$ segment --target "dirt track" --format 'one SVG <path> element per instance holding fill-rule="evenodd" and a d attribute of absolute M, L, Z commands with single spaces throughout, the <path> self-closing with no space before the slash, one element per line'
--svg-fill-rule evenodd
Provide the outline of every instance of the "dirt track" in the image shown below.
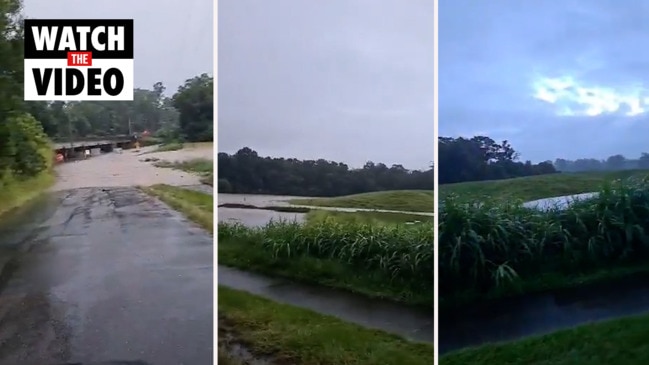
<path fill-rule="evenodd" d="M 56 170 L 58 177 L 57 182 L 51 190 L 56 191 L 92 187 L 112 187 L 145 186 L 162 183 L 175 186 L 190 185 L 200 185 L 199 176 L 185 172 L 168 168 L 159 168 L 154 166 L 152 162 L 143 162 L 147 158 L 154 158 L 170 161 L 180 161 L 198 158 L 213 159 L 213 149 L 212 145 L 198 145 L 194 147 L 189 147 L 182 150 L 150 153 L 155 147 L 142 148 L 138 153 L 133 150 L 127 150 L 120 153 L 110 153 L 80 161 L 61 164 Z"/>

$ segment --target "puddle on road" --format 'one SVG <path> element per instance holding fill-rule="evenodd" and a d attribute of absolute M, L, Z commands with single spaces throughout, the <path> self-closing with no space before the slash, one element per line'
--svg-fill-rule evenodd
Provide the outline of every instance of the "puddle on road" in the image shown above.
<path fill-rule="evenodd" d="M 274 279 L 222 266 L 218 266 L 218 283 L 231 288 L 245 291 L 280 302 L 310 309 L 317 312 L 334 316 L 346 321 L 358 324 L 365 327 L 377 329 L 396 334 L 410 340 L 433 343 L 433 313 L 404 306 L 389 301 L 374 299 L 338 290 L 295 283 L 279 279 Z"/>
<path fill-rule="evenodd" d="M 471 313 L 440 313 L 439 344 L 440 354 L 466 347 L 489 343 L 515 340 L 534 335 L 541 335 L 591 322 L 617 318 L 649 312 L 649 274 L 639 277 L 605 285 L 564 290 L 550 294 L 534 295 L 511 299 L 487 306 L 476 307 Z"/>

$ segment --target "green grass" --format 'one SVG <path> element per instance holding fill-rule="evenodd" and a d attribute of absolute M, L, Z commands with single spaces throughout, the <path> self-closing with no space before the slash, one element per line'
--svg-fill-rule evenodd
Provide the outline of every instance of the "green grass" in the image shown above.
<path fill-rule="evenodd" d="M 310 210 L 307 214 L 306 219 L 308 224 L 316 224 L 331 220 L 341 223 L 369 224 L 373 225 L 396 224 L 403 224 L 416 221 L 433 223 L 433 217 L 420 215 L 370 211 L 348 212 L 321 210 Z"/>
<path fill-rule="evenodd" d="M 460 183 L 440 185 L 439 189 L 440 201 L 452 194 L 456 195 L 459 199 L 471 201 L 475 200 L 508 201 L 520 200 L 529 201 L 544 198 L 577 194 L 596 191 L 600 190 L 605 183 L 620 179 L 625 179 L 633 176 L 640 177 L 649 175 L 649 170 L 625 170 L 627 171 L 568 173 L 550 174 L 502 180 Z"/>
<path fill-rule="evenodd" d="M 467 204 L 450 199 L 445 200 L 444 208 L 440 211 L 439 232 L 439 246 L 440 304 L 452 306 L 472 298 L 477 303 L 504 296 L 518 295 L 534 291 L 551 290 L 568 286 L 595 284 L 644 270 L 649 262 L 649 182 L 638 180 L 626 180 L 610 184 L 601 190 L 597 198 L 576 203 L 567 209 L 545 212 L 522 208 L 516 204 L 495 203 Z"/>
<path fill-rule="evenodd" d="M 462 350 L 444 355 L 439 360 L 439 365 L 462 365 L 466 364 L 477 365 L 588 365 L 640 365 L 649 364 L 649 343 L 646 339 L 649 326 L 649 316 L 643 315 L 624 318 L 593 324 L 584 325 L 571 329 L 559 331 L 548 335 L 533 337 L 513 342 L 500 344 L 490 344 L 474 348 Z"/>
<path fill-rule="evenodd" d="M 55 176 L 49 171 L 40 174 L 32 178 L 17 180 L 4 181 L 0 183 L 0 216 L 14 209 L 19 207 L 37 197 L 46 191 L 49 187 L 53 185 L 55 181 Z"/>
<path fill-rule="evenodd" d="M 391 210 L 418 212 L 434 212 L 434 195 L 432 190 L 396 190 L 392 191 L 375 192 L 328 198 L 313 198 L 295 199 L 290 201 L 290 204 L 316 206 L 339 207 Z"/>
<path fill-rule="evenodd" d="M 218 292 L 219 338 L 231 336 L 244 345 L 253 353 L 275 360 L 271 363 L 302 365 L 403 365 L 428 365 L 433 363 L 434 354 L 433 347 L 429 345 L 409 342 L 397 336 L 366 328 L 308 310 L 274 302 L 257 296 L 219 286 Z"/>
<path fill-rule="evenodd" d="M 373 297 L 380 297 L 409 304 L 433 307 L 433 240 L 434 230 L 431 222 L 411 226 L 395 225 L 374 225 L 338 222 L 329 220 L 318 223 L 304 225 L 296 223 L 273 222 L 262 228 L 249 228 L 239 225 L 219 223 L 218 231 L 219 245 L 219 262 L 225 265 L 308 283 L 340 288 Z"/>
<path fill-rule="evenodd" d="M 191 220 L 209 232 L 213 232 L 214 228 L 213 217 L 213 196 L 208 194 L 203 193 L 181 188 L 162 184 L 146 187 L 140 187 L 143 191 L 158 198 L 173 208 L 179 211 L 185 215 Z"/>

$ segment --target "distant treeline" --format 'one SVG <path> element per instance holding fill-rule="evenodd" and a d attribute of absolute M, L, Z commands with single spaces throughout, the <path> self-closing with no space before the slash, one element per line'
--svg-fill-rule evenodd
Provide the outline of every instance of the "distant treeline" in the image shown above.
<path fill-rule="evenodd" d="M 606 159 L 602 160 L 591 158 L 586 158 L 574 160 L 562 159 L 556 159 L 554 165 L 557 170 L 564 172 L 575 172 L 598 171 L 614 171 L 636 169 L 649 169 L 649 153 L 642 153 L 639 159 L 628 159 L 624 156 L 619 154 L 610 156 Z"/>
<path fill-rule="evenodd" d="M 534 164 L 529 161 L 523 162 L 518 161 L 519 155 L 507 141 L 497 143 L 489 137 L 481 136 L 477 136 L 470 138 L 461 138 L 439 137 L 439 183 L 443 184 L 473 181 L 494 180 L 553 173 L 557 172 L 551 161 Z"/>
<path fill-rule="evenodd" d="M 303 196 L 337 196 L 368 192 L 389 190 L 434 189 L 434 177 L 432 168 L 425 171 L 408 170 L 400 165 L 387 166 L 381 163 L 367 162 L 361 169 L 353 169 L 342 163 L 323 160 L 300 160 L 293 158 L 281 158 L 261 157 L 252 149 L 246 147 L 231 155 L 223 152 L 218 154 L 218 193 L 244 193 Z"/>

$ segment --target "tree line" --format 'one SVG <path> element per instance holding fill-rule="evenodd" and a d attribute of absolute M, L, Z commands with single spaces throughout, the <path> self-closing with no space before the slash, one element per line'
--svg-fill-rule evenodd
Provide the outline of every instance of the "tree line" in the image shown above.
<path fill-rule="evenodd" d="M 554 165 L 557 170 L 564 172 L 576 172 L 599 171 L 613 171 L 637 169 L 649 169 L 649 153 L 643 152 L 639 158 L 635 159 L 628 159 L 624 156 L 620 154 L 612 155 L 605 159 L 585 158 L 573 160 L 559 158 L 555 160 Z"/>
<path fill-rule="evenodd" d="M 506 140 L 499 143 L 486 136 L 475 136 L 471 138 L 464 138 L 440 137 L 438 149 L 439 183 L 444 184 L 474 181 L 495 180 L 553 173 L 557 172 L 552 162 L 548 161 L 534 164 L 530 161 L 523 162 L 519 161 L 520 154 Z"/>
<path fill-rule="evenodd" d="M 23 62 L 24 38 L 21 0 L 0 1 L 0 189 L 22 179 L 33 177 L 46 170 L 51 164 L 51 140 L 66 141 L 91 137 L 98 137 L 142 132 L 146 130 L 162 138 L 192 141 L 211 141 L 213 126 L 213 78 L 206 74 L 189 79 L 170 97 L 164 96 L 165 86 L 159 81 L 150 89 L 136 89 L 133 102 L 98 102 L 92 101 L 70 102 L 24 102 L 23 97 Z"/>
<path fill-rule="evenodd" d="M 382 163 L 367 162 L 362 168 L 354 169 L 343 163 L 324 160 L 301 160 L 293 158 L 282 158 L 262 157 L 252 149 L 246 147 L 233 154 L 221 152 L 218 155 L 218 178 L 217 187 L 219 193 L 237 193 L 327 197 L 388 190 L 408 190 L 413 189 L 432 190 L 434 186 L 433 168 L 423 171 L 409 170 L 400 165 L 393 165 L 389 167 Z"/>

